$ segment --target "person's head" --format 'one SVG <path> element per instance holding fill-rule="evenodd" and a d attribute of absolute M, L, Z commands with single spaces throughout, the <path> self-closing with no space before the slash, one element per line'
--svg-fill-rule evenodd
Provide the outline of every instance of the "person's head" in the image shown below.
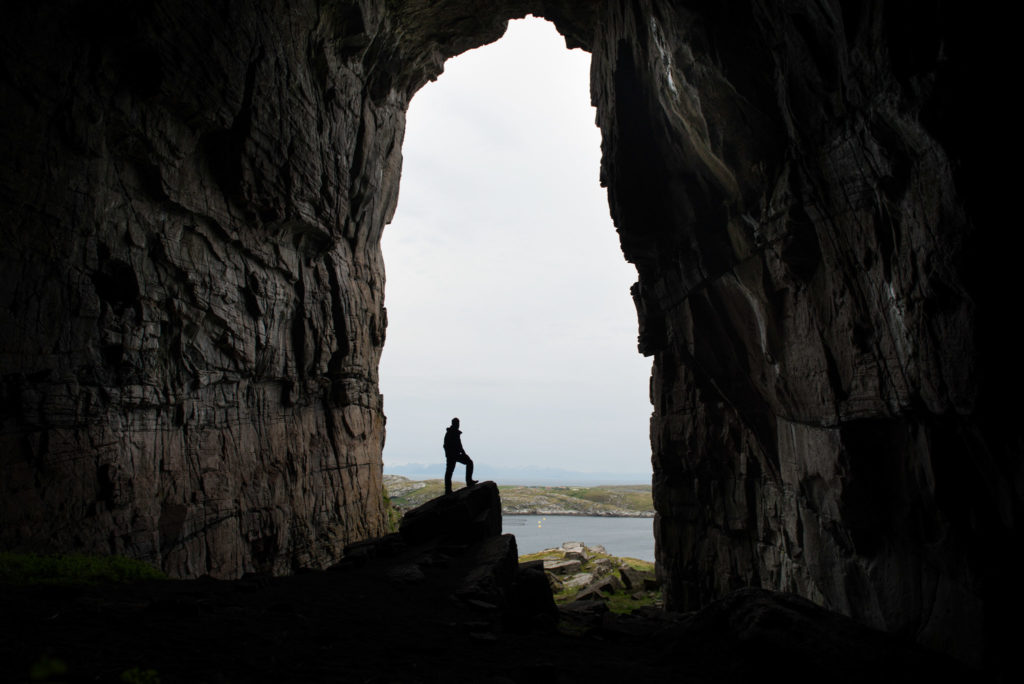
<path fill-rule="evenodd" d="M 458 417 L 456 417 L 452 419 L 451 426 L 456 428 L 458 427 L 460 422 Z"/>

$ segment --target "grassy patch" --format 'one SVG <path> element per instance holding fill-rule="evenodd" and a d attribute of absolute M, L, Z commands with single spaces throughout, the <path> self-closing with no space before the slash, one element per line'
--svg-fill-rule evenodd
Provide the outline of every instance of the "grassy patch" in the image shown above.
<path fill-rule="evenodd" d="M 395 507 L 392 502 L 392 499 L 389 495 L 386 486 L 382 486 L 382 495 L 385 512 L 387 516 L 387 532 L 390 533 L 398 532 L 402 515 Z"/>
<path fill-rule="evenodd" d="M 603 486 L 601 487 L 573 488 L 566 495 L 582 500 L 628 510 L 643 511 L 653 511 L 653 500 L 650 486 Z"/>
<path fill-rule="evenodd" d="M 167 579 L 163 573 L 140 561 L 117 556 L 94 556 L 82 554 L 42 555 L 30 553 L 0 552 L 0 583 L 19 585 L 67 585 L 94 584 L 102 582 L 127 582 L 150 579 Z"/>
<path fill-rule="evenodd" d="M 630 485 L 587 487 L 571 486 L 535 486 L 499 485 L 503 514 L 551 514 L 653 516 L 654 512 L 650 485 Z M 399 476 L 385 475 L 392 505 L 404 512 L 444 494 L 443 479 L 415 481 Z M 457 480 L 454 485 L 456 489 L 464 486 Z"/>
<path fill-rule="evenodd" d="M 608 596 L 607 603 L 610 612 L 622 614 L 628 614 L 639 608 L 646 606 L 652 606 L 656 605 L 656 600 L 660 598 L 660 592 L 644 592 L 640 597 L 635 597 L 631 594 L 624 592 L 617 592 Z"/>

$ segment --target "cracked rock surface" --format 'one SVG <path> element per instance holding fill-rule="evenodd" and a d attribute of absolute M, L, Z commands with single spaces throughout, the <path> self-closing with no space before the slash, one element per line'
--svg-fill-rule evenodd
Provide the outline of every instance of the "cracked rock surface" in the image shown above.
<path fill-rule="evenodd" d="M 976 663 L 1010 649 L 999 628 L 1022 598 L 1005 550 L 1021 547 L 1020 353 L 1003 329 L 1007 296 L 1018 292 L 1013 236 L 991 238 L 998 203 L 980 150 L 999 147 L 978 76 L 989 69 L 975 12 L 943 3 L 747 2 L 632 0 L 241 2 L 65 2 L 5 7 L 0 32 L 0 469 L 0 543 L 7 547 L 66 548 L 136 555 L 182 577 L 327 566 L 348 543 L 384 532 L 381 474 L 384 416 L 376 370 L 386 328 L 380 235 L 396 206 L 406 105 L 417 89 L 441 72 L 445 58 L 499 38 L 508 19 L 530 12 L 553 20 L 570 44 L 592 52 L 592 97 L 604 139 L 601 175 L 626 259 L 636 264 L 640 351 L 653 357 L 651 433 L 658 565 L 669 607 L 690 610 L 743 586 L 783 590 Z"/>

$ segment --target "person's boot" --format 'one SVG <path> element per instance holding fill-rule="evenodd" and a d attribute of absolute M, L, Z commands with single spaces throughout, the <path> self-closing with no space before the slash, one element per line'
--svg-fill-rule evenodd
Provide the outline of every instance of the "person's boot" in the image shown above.
<path fill-rule="evenodd" d="M 477 480 L 469 479 L 471 480 L 467 480 L 467 487 L 470 487 L 479 483 L 478 482 Z"/>

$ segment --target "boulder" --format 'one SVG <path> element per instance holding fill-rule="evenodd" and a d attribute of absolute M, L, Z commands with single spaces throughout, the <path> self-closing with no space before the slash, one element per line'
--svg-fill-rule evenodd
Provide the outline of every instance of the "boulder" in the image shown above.
<path fill-rule="evenodd" d="M 635 590 L 643 588 L 644 577 L 642 573 L 626 565 L 619 567 L 619 572 L 621 580 L 626 589 L 631 590 Z"/>
<path fill-rule="evenodd" d="M 614 568 L 613 562 L 607 558 L 598 558 L 590 563 L 590 569 L 595 575 L 600 576 L 607 575 L 613 572 Z"/>
<path fill-rule="evenodd" d="M 562 548 L 565 552 L 564 557 L 567 558 L 585 561 L 589 559 L 587 548 L 582 542 L 570 541 L 562 544 Z"/>
<path fill-rule="evenodd" d="M 419 544 L 432 540 L 445 543 L 470 544 L 501 534 L 501 506 L 497 485 L 491 481 L 464 488 L 429 501 L 405 514 L 402 519 L 399 532 L 403 540 L 410 544 Z"/>
<path fill-rule="evenodd" d="M 563 589 L 568 590 L 586 586 L 593 582 L 594 576 L 590 573 L 578 573 L 567 578 L 562 582 Z"/>
<path fill-rule="evenodd" d="M 506 614 L 506 620 L 511 627 L 521 629 L 536 627 L 551 628 L 556 624 L 558 612 L 547 576 L 542 567 L 535 563 L 520 564 L 509 594 L 508 610 Z"/>
<path fill-rule="evenodd" d="M 604 599 L 606 594 L 612 594 L 624 587 L 621 582 L 615 575 L 608 575 L 590 583 L 576 595 L 575 600 Z"/>
<path fill-rule="evenodd" d="M 509 534 L 485 538 L 473 546 L 468 553 L 470 569 L 456 593 L 459 598 L 486 602 L 501 607 L 507 605 L 508 594 L 516 578 L 518 567 L 518 553 L 515 537 Z"/>
<path fill-rule="evenodd" d="M 543 570 L 556 574 L 565 575 L 573 573 L 579 570 L 582 565 L 581 561 L 577 559 L 565 559 L 561 560 L 543 560 Z"/>

